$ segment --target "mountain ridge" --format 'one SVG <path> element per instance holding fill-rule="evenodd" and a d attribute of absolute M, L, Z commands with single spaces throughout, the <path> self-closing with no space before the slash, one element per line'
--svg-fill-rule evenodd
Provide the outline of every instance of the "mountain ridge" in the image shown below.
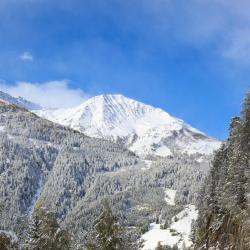
<path fill-rule="evenodd" d="M 22 97 L 14 97 L 0 90 L 0 100 L 7 103 L 16 105 L 23 108 L 30 110 L 36 110 L 43 109 L 41 108 L 43 107 L 38 104 L 31 102 L 27 100 Z"/>
<path fill-rule="evenodd" d="M 89 137 L 77 131 L 42 118 L 27 110 L 11 104 L 0 102 L 0 190 L 0 204 L 2 204 L 2 229 L 16 232 L 21 244 L 26 244 L 23 242 L 25 231 L 19 221 L 28 222 L 38 204 L 42 204 L 54 212 L 61 226 L 70 230 L 75 241 L 86 244 L 86 238 L 98 217 L 101 208 L 102 200 L 108 198 L 114 213 L 120 217 L 120 222 L 133 233 L 134 241 L 139 240 L 142 230 L 149 229 L 149 224 L 155 222 L 156 216 L 160 217 L 157 211 L 161 211 L 162 216 L 161 224 L 171 219 L 177 211 L 181 211 L 184 205 L 195 202 L 197 191 L 203 180 L 209 168 L 209 162 L 199 162 L 193 157 L 183 156 L 151 160 L 149 164 L 121 145 L 107 140 Z M 166 188 L 174 190 L 175 194 L 175 206 L 169 205 L 165 193 Z"/>
<path fill-rule="evenodd" d="M 117 142 L 121 142 L 132 151 L 140 155 L 148 155 L 167 156 L 172 155 L 176 152 L 181 153 L 193 154 L 197 153 L 204 154 L 211 154 L 214 150 L 219 148 L 221 142 L 206 135 L 202 132 L 185 123 L 183 120 L 173 117 L 163 110 L 126 97 L 120 94 L 107 94 L 93 97 L 84 102 L 78 106 L 66 109 L 41 110 L 35 111 L 36 114 L 49 120 L 72 128 L 84 133 L 89 136 L 111 140 Z"/>

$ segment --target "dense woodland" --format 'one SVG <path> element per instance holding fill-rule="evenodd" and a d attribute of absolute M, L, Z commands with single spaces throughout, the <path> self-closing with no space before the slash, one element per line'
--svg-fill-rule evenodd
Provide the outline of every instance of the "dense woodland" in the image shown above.
<path fill-rule="evenodd" d="M 242 250 L 249 249 L 250 236 L 249 183 L 250 123 L 250 94 L 244 102 L 242 117 L 233 118 L 230 128 L 230 136 L 228 140 L 215 155 L 211 169 L 207 178 L 211 158 L 198 155 L 175 155 L 165 158 L 148 158 L 147 163 L 121 145 L 100 139 L 90 138 L 78 132 L 40 118 L 24 109 L 0 103 L 0 242 L 0 249 L 48 249 L 127 250 L 140 249 L 140 235 L 148 230 L 150 223 L 156 221 L 167 226 L 172 217 L 183 209 L 184 205 L 192 203 L 197 205 L 199 210 L 199 219 L 193 226 L 192 240 L 195 244 L 195 249 L 231 249 Z M 176 189 L 175 206 L 168 205 L 164 200 L 164 188 Z M 157 250 L 177 249 L 177 247 L 162 246 L 159 242 Z"/>
<path fill-rule="evenodd" d="M 39 204 L 54 215 L 60 228 L 69 232 L 75 245 L 87 245 L 88 237 L 95 227 L 95 221 L 102 212 L 102 201 L 108 199 L 111 208 L 120 225 L 131 235 L 133 242 L 137 242 L 141 234 L 148 230 L 149 224 L 157 220 L 163 223 L 168 221 L 188 203 L 195 202 L 199 188 L 204 180 L 209 167 L 209 159 L 199 155 L 192 156 L 178 155 L 166 158 L 155 158 L 149 157 L 147 162 L 151 163 L 150 167 L 142 160 L 121 145 L 95 138 L 90 138 L 78 132 L 40 118 L 24 109 L 1 103 L 0 108 L 0 188 L 1 219 L 0 230 L 4 232 L 14 232 L 19 240 L 19 245 L 24 246 L 29 223 Z M 176 206 L 169 206 L 164 200 L 164 188 L 171 188 L 177 190 L 176 201 Z M 203 157 L 202 161 L 196 161 Z"/>
<path fill-rule="evenodd" d="M 199 218 L 196 225 L 195 234 L 196 249 L 219 249 L 250 250 L 250 159 L 250 92 L 244 102 L 243 109 L 241 117 L 237 117 L 233 118 L 230 127 L 230 135 L 227 141 L 216 154 L 214 158 L 212 167 L 203 187 L 200 193 L 199 204 Z"/>

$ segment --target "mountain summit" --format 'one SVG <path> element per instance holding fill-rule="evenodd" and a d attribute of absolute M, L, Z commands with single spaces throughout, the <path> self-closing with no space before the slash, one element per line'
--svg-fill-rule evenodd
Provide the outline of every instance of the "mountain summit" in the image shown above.
<path fill-rule="evenodd" d="M 204 154 L 210 154 L 220 146 L 220 142 L 205 135 L 205 134 L 185 123 L 181 120 L 171 116 L 165 111 L 120 95 L 102 95 L 91 98 L 77 107 L 65 109 L 47 110 L 36 111 L 37 114 L 50 120 L 70 127 L 84 133 L 88 136 L 102 138 L 122 143 L 131 150 L 140 155 L 149 155 L 168 156 L 177 153 L 182 153 L 193 154 L 197 153 Z"/>
<path fill-rule="evenodd" d="M 2 91 L 0 91 L 0 100 L 6 103 L 13 104 L 20 107 L 30 110 L 38 110 L 42 108 L 41 106 L 35 103 L 31 102 L 27 100 L 22 97 L 17 97 L 17 98 L 10 95 Z"/>

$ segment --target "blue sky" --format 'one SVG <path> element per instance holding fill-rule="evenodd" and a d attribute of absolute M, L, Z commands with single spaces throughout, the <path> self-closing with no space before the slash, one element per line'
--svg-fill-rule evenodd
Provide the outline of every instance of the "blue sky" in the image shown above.
<path fill-rule="evenodd" d="M 250 85 L 250 17 L 249 12 L 250 2 L 246 0 L 125 0 L 26 0 L 0 0 L 0 88 L 14 95 L 20 95 L 48 106 L 73 106 L 94 95 L 109 93 L 119 93 L 165 110 L 171 114 L 182 119 L 210 135 L 222 139 L 226 138 L 228 125 L 231 117 L 239 114 L 243 97 Z"/>

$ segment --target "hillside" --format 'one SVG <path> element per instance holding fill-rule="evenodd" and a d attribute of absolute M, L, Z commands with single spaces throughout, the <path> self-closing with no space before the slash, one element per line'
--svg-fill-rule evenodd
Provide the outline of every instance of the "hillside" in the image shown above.
<path fill-rule="evenodd" d="M 105 140 L 87 137 L 79 132 L 43 119 L 28 111 L 19 107 L 1 102 L 0 107 L 0 191 L 0 202 L 2 210 L 1 230 L 14 230 L 22 240 L 23 228 L 31 216 L 37 204 L 42 204 L 51 211 L 55 212 L 62 227 L 72 232 L 75 242 L 84 242 L 84 235 L 88 234 L 100 212 L 102 199 L 108 198 L 114 212 L 118 216 L 122 225 L 134 231 L 133 236 L 138 239 L 142 233 L 148 230 L 149 224 L 158 220 L 163 224 L 170 220 L 173 216 L 181 211 L 185 205 L 196 201 L 198 190 L 209 168 L 208 164 L 209 158 L 200 163 L 193 156 L 177 157 L 170 157 L 153 161 L 143 161 L 122 146 Z M 165 191 L 167 187 L 175 190 L 176 194 L 174 199 L 175 205 L 167 203 Z"/>
<path fill-rule="evenodd" d="M 209 249 L 225 249 L 246 250 L 250 249 L 250 92 L 245 100 L 241 117 L 237 117 L 233 118 L 230 127 L 230 135 L 227 142 L 221 148 L 215 156 L 212 167 L 203 187 L 200 194 L 199 203 L 199 216 L 195 233 L 196 249 L 202 250 Z"/>

